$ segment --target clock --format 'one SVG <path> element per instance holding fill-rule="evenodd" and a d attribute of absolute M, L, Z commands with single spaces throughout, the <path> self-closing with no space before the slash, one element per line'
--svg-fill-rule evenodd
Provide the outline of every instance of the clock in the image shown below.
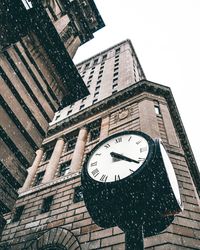
<path fill-rule="evenodd" d="M 154 140 L 145 133 L 138 131 L 124 131 L 112 135 L 103 140 L 94 147 L 87 157 L 82 169 L 82 181 L 84 201 L 90 215 L 96 224 L 104 228 L 118 226 L 124 231 L 129 231 L 142 225 L 145 237 L 159 233 L 167 227 L 174 219 L 174 214 L 178 213 L 182 210 L 181 201 L 178 185 L 172 164 L 164 147 L 160 139 Z"/>
<path fill-rule="evenodd" d="M 144 176 L 145 183 L 142 184 L 146 186 L 143 194 L 145 199 L 142 199 L 141 193 L 139 200 L 142 201 L 141 206 L 138 212 L 136 204 L 134 201 L 137 192 L 130 190 L 130 193 L 124 195 L 124 202 L 123 209 L 127 213 L 118 213 L 118 226 L 124 231 L 133 229 L 136 225 L 142 223 L 144 236 L 148 237 L 159 233 L 165 229 L 171 224 L 174 219 L 175 214 L 177 214 L 183 211 L 183 207 L 180 194 L 178 183 L 174 169 L 171 161 L 161 139 L 155 139 L 155 153 L 153 161 L 151 164 L 151 168 L 146 168 L 145 176 L 146 174 L 151 178 L 147 179 Z M 132 209 L 136 209 L 135 210 L 141 220 L 137 219 Z"/>
<path fill-rule="evenodd" d="M 86 171 L 90 178 L 97 182 L 106 183 L 116 182 L 124 179 L 130 176 L 135 174 L 146 162 L 150 156 L 152 151 L 151 148 L 153 144 L 152 139 L 143 133 L 139 132 L 133 132 L 123 132 L 115 134 L 109 137 L 96 146 L 91 153 L 87 163 Z"/>
<path fill-rule="evenodd" d="M 133 190 L 140 190 L 142 194 L 146 185 L 142 185 L 144 177 L 142 173 L 146 165 L 147 167 L 154 157 L 155 149 L 155 143 L 149 136 L 142 132 L 138 131 L 124 131 L 112 135 L 103 140 L 93 148 L 93 149 L 87 157 L 82 170 L 82 183 L 84 200 L 91 216 L 99 226 L 106 227 L 117 225 L 116 217 L 115 215 L 117 210 L 124 203 L 122 193 L 132 193 Z M 140 203 L 139 199 L 135 199 L 135 203 L 138 207 Z"/>

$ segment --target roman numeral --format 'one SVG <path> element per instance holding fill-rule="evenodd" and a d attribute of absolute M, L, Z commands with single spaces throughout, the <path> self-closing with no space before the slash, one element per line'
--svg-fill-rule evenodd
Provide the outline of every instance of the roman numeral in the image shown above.
<path fill-rule="evenodd" d="M 107 150 L 110 146 L 110 144 L 107 144 L 103 146 L 106 148 Z"/>
<path fill-rule="evenodd" d="M 107 175 L 102 175 L 100 179 L 100 181 L 105 181 L 105 183 L 108 177 Z"/>
<path fill-rule="evenodd" d="M 141 143 L 143 141 L 141 140 L 140 140 L 136 142 L 137 145 Z"/>
<path fill-rule="evenodd" d="M 131 169 L 128 170 L 133 173 L 135 172 L 135 171 Z"/>
<path fill-rule="evenodd" d="M 115 181 L 120 180 L 120 175 L 115 175 Z"/>
<path fill-rule="evenodd" d="M 132 138 L 132 137 L 131 135 L 128 140 L 129 142 Z"/>
<path fill-rule="evenodd" d="M 122 137 L 118 137 L 120 138 L 116 138 L 115 141 L 117 143 L 122 142 Z"/>
<path fill-rule="evenodd" d="M 97 153 L 94 155 L 100 156 L 101 154 L 102 153 Z"/>
<path fill-rule="evenodd" d="M 97 166 L 97 161 L 92 163 L 91 163 L 90 167 Z"/>
<path fill-rule="evenodd" d="M 94 177 L 97 177 L 95 176 L 99 175 L 99 170 L 97 168 L 95 169 L 91 172 Z"/>

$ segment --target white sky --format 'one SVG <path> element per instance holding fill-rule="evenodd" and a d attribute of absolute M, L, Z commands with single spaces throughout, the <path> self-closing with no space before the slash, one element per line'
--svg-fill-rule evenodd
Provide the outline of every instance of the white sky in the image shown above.
<path fill-rule="evenodd" d="M 95 33 L 95 38 L 81 47 L 75 57 L 73 62 L 78 63 L 109 47 L 114 45 L 128 38 L 132 41 L 134 47 L 147 79 L 154 82 L 168 86 L 171 88 L 192 148 L 198 165 L 200 168 L 200 148 L 199 144 L 200 138 L 200 110 L 200 97 L 199 93 L 200 77 L 199 71 L 200 63 L 200 0 L 105 0 L 95 0 L 98 9 L 104 21 L 106 26 Z"/>

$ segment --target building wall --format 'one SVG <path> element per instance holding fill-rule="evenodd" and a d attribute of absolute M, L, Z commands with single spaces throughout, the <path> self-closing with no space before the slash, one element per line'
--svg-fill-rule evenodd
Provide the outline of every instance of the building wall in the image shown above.
<path fill-rule="evenodd" d="M 85 83 L 90 93 L 88 96 L 70 105 L 56 113 L 51 125 L 63 120 L 65 118 L 69 117 L 74 114 L 104 99 L 121 90 L 126 88 L 131 85 L 145 78 L 145 76 L 141 67 L 138 59 L 131 43 L 129 40 L 126 40 L 92 57 L 77 65 L 77 68 Z"/>
<path fill-rule="evenodd" d="M 5 213 L 11 211 L 18 195 L 16 190 L 24 184 L 27 173 L 26 169 L 31 166 L 35 157 L 35 151 L 40 147 L 49 127 L 49 122 L 53 120 L 54 114 L 63 103 L 64 98 L 70 102 L 71 98 L 77 100 L 86 95 L 87 89 L 71 59 L 73 57 L 80 45 L 92 38 L 94 32 L 104 26 L 104 24 L 92 0 L 89 5 L 93 4 L 89 11 L 82 10 L 81 3 L 76 1 L 77 14 L 82 13 L 83 19 L 78 21 L 73 5 L 76 3 L 65 2 L 69 5 L 66 12 L 66 7 L 63 1 L 56 1 L 53 9 L 50 5 L 42 7 L 41 3 L 37 2 L 26 4 L 26 8 L 22 5 L 26 2 L 20 0 L 14 4 L 12 3 L 2 3 L 2 13 L 4 21 L 0 25 L 2 29 L 2 38 L 0 42 L 0 90 L 1 94 L 0 99 L 1 103 L 0 112 L 1 119 L 0 124 L 1 139 L 0 162 L 0 189 L 1 193 L 0 198 L 0 217 Z M 96 20 L 95 26 L 90 27 L 88 14 Z M 87 28 L 77 30 L 75 23 L 80 26 L 84 23 L 88 23 Z M 1 217 L 0 233 L 4 224 Z M 52 58 L 53 52 L 57 53 L 57 57 Z M 75 90 L 80 89 L 81 94 Z M 17 18 L 13 21 L 15 14 Z M 75 84 L 71 81 L 68 80 L 73 79 Z M 73 90 L 70 88 L 73 84 Z"/>
<path fill-rule="evenodd" d="M 22 214 L 18 221 L 12 222 L 13 215 L 7 214 L 6 218 L 8 223 L 3 233 L 2 244 L 6 243 L 12 249 L 38 249 L 44 245 L 64 246 L 68 249 L 125 249 L 125 237 L 123 232 L 117 227 L 106 229 L 100 228 L 92 221 L 82 200 L 81 195 L 77 196 L 77 189 L 80 185 L 80 171 L 86 155 L 98 142 L 107 136 L 123 130 L 140 130 L 147 133 L 154 138 L 162 138 L 172 162 L 176 173 L 184 207 L 184 211 L 176 216 L 172 224 L 163 232 L 159 235 L 147 238 L 144 241 L 145 249 L 199 249 L 200 244 L 199 233 L 199 199 L 195 185 L 191 176 L 182 145 L 179 128 L 174 127 L 174 117 L 178 119 L 178 113 L 174 114 L 170 114 L 169 107 L 172 103 L 162 94 L 155 93 L 164 93 L 167 89 L 163 86 L 144 82 L 143 89 L 146 86 L 146 91 L 137 93 L 137 89 L 141 82 L 139 82 L 125 90 L 114 94 L 113 96 L 99 102 L 96 106 L 102 107 L 98 109 L 90 107 L 90 113 L 83 111 L 78 113 L 70 126 L 63 122 L 62 127 L 56 129 L 52 127 L 51 135 L 44 140 L 43 147 L 44 153 L 41 154 L 36 170 L 29 187 L 25 190 L 21 190 L 20 196 L 17 202 L 17 207 L 24 206 Z M 100 131 L 97 138 L 90 142 L 91 128 L 91 124 L 100 119 Z M 44 170 L 49 171 L 50 167 L 55 174 L 49 178 L 49 174 L 45 176 L 39 185 L 33 187 L 35 180 L 39 172 Z M 72 158 L 70 169 L 63 176 L 58 177 L 59 169 L 61 164 Z M 41 213 L 44 200 L 48 196 L 53 196 L 53 201 L 48 212 Z M 78 130 L 78 137 L 75 148 L 66 152 L 70 138 L 75 134 L 76 136 Z M 54 152 L 48 161 L 44 161 L 45 157 L 45 149 L 54 144 Z M 77 160 L 77 151 L 81 160 L 74 165 L 73 164 L 74 159 Z M 52 159 L 58 163 L 52 166 Z M 85 116 L 85 120 L 81 118 Z M 76 200 L 80 197 L 80 201 Z M 118 100 L 123 97 L 123 100 Z"/>

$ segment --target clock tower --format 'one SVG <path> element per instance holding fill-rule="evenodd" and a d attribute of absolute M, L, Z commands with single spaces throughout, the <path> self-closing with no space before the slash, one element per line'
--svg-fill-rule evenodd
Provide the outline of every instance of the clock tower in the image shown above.
<path fill-rule="evenodd" d="M 95 221 L 91 218 L 89 209 L 85 206 L 88 201 L 81 184 L 81 173 L 84 166 L 91 185 L 94 185 L 94 196 L 99 194 L 95 183 L 114 185 L 123 180 L 128 180 L 123 193 L 113 201 L 126 209 L 134 200 L 127 194 L 138 190 L 139 185 L 133 190 L 129 180 L 145 169 L 153 179 L 152 183 L 148 182 L 148 186 L 140 185 L 151 194 L 143 198 L 142 203 L 137 203 L 138 213 L 145 215 L 144 205 L 148 206 L 148 201 L 156 207 L 155 213 L 163 206 L 163 216 L 169 215 L 172 221 L 156 234 L 145 234 L 144 249 L 165 250 L 174 250 L 199 249 L 200 244 L 199 231 L 200 226 L 199 215 L 200 210 L 199 203 L 200 175 L 179 113 L 173 96 L 169 87 L 147 80 L 132 45 L 131 40 L 126 40 L 76 65 L 90 93 L 91 94 L 57 112 L 49 128 L 48 134 L 41 147 L 36 153 L 36 157 L 23 187 L 20 191 L 19 197 L 14 211 L 6 215 L 7 224 L 3 233 L 0 248 L 5 249 L 80 249 L 85 250 L 89 249 L 120 250 L 125 249 L 125 235 L 123 230 L 123 225 L 113 220 L 112 210 L 115 206 L 101 213 L 97 212 Z M 157 194 L 163 199 L 161 203 L 154 201 L 154 192 L 149 187 L 157 187 L 158 180 L 162 179 L 162 172 L 154 172 L 146 166 L 155 162 L 153 146 L 155 141 L 164 165 L 170 162 L 171 172 L 166 174 L 175 173 L 173 177 L 177 182 L 177 186 L 164 181 L 159 187 Z M 167 196 L 169 186 L 173 186 L 174 197 L 184 210 L 179 209 L 178 214 L 171 213 L 175 206 L 171 207 L 172 196 Z M 150 211 L 153 218 L 152 223 L 152 228 L 159 228 L 163 219 L 155 220 L 154 211 Z M 126 169 L 121 171 L 121 161 Z M 135 148 L 136 154 L 132 154 L 131 148 Z M 128 212 L 134 220 L 135 218 L 132 213 Z M 113 198 L 111 194 L 109 202 Z M 127 212 L 123 211 L 124 217 Z M 109 164 L 109 169 L 105 166 Z M 118 168 L 118 172 L 114 167 Z M 104 200 L 99 205 L 103 204 Z"/>

